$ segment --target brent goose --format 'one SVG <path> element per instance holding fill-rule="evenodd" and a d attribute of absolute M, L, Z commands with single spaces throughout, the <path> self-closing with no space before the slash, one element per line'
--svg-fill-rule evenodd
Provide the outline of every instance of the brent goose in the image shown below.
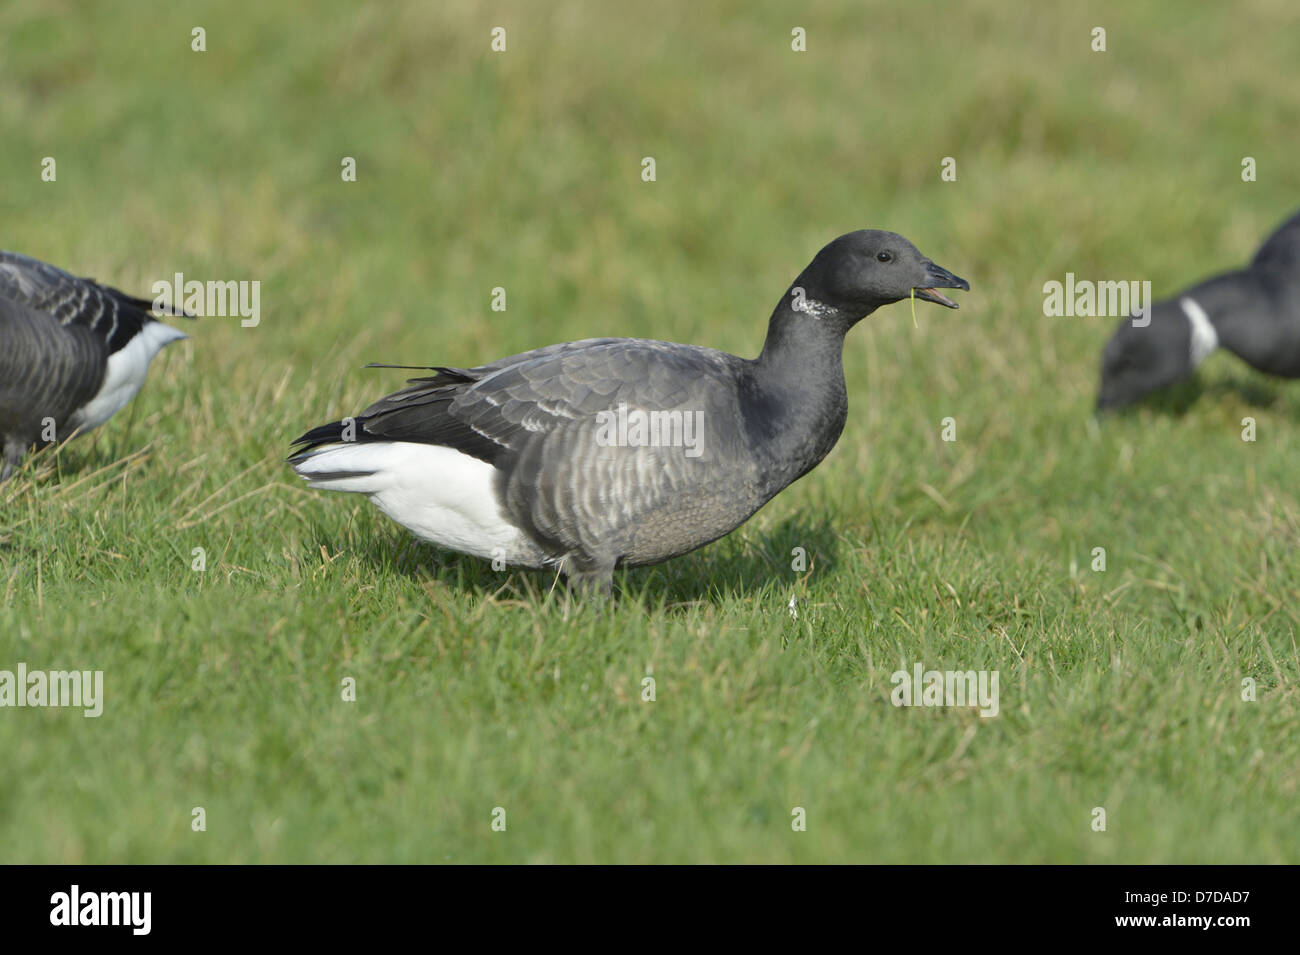
<path fill-rule="evenodd" d="M 183 333 L 156 320 L 151 313 L 152 302 L 130 296 L 89 279 L 78 278 L 48 264 L 14 253 L 0 251 L 0 439 L 3 443 L 0 482 L 8 478 L 31 446 L 52 443 L 99 426 L 124 407 L 143 385 L 150 362 L 169 343 L 186 337 Z"/>
<path fill-rule="evenodd" d="M 841 351 L 847 330 L 879 307 L 911 297 L 956 308 L 937 288 L 970 289 L 967 282 L 933 263 L 900 234 L 859 230 L 839 237 L 823 248 L 786 291 L 771 316 L 762 353 L 753 361 L 704 347 L 648 340 L 603 338 L 553 345 L 468 369 L 430 366 L 435 375 L 408 380 L 407 387 L 374 403 L 355 418 L 322 425 L 297 438 L 290 464 L 312 487 L 365 494 L 386 514 L 418 536 L 441 546 L 513 566 L 558 568 L 576 591 L 610 592 L 614 567 L 652 564 L 687 553 L 728 533 L 823 459 L 839 438 L 848 412 Z"/>
<path fill-rule="evenodd" d="M 1149 325 L 1138 327 L 1127 317 L 1104 348 L 1098 410 L 1116 409 L 1131 404 L 1157 390 L 1191 376 L 1209 354 L 1221 346 L 1262 372 L 1286 378 L 1300 377 L 1300 213 L 1296 213 L 1266 240 L 1247 267 L 1213 277 L 1152 306 Z"/>

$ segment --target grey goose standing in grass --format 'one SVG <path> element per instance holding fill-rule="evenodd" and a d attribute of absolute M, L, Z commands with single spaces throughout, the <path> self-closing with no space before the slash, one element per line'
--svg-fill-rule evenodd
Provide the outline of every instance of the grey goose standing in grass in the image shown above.
<path fill-rule="evenodd" d="M 1098 409 L 1103 411 L 1127 406 L 1154 392 L 1191 376 L 1208 355 L 1221 346 L 1264 373 L 1287 378 L 1300 378 L 1300 213 L 1295 214 L 1265 241 L 1248 266 L 1205 280 L 1171 298 L 1152 304 L 1148 325 L 1137 325 L 1127 317 L 1104 348 Z"/>
<path fill-rule="evenodd" d="M 297 439 L 290 464 L 314 488 L 367 494 L 384 513 L 423 539 L 453 550 L 518 566 L 559 568 L 577 590 L 610 591 L 614 567 L 649 565 L 687 553 L 732 531 L 780 491 L 816 466 L 836 444 L 848 414 L 841 350 L 849 328 L 881 306 L 911 297 L 956 308 L 937 288 L 969 289 L 968 283 L 930 261 L 902 236 L 885 231 L 857 231 L 840 237 L 823 248 L 789 288 L 771 315 L 763 351 L 753 361 L 704 347 L 648 340 L 605 338 L 553 345 L 468 369 L 437 367 L 353 418 L 317 427 Z"/>
<path fill-rule="evenodd" d="M 142 387 L 151 360 L 169 343 L 187 336 L 151 315 L 152 303 L 87 279 L 75 277 L 53 266 L 12 252 L 0 252 L 0 440 L 3 444 L 0 460 L 0 482 L 8 478 L 31 446 L 57 441 L 95 428 L 123 408 Z"/>

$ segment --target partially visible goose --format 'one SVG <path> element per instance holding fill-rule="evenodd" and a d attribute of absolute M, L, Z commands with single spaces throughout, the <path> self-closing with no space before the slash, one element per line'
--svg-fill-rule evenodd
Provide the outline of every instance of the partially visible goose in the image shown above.
<path fill-rule="evenodd" d="M 1127 317 L 1104 348 L 1098 407 L 1102 411 L 1124 407 L 1191 375 L 1210 353 L 1222 346 L 1262 372 L 1285 378 L 1300 378 L 1300 212 L 1284 223 L 1264 242 L 1248 266 L 1207 279 L 1152 307 L 1149 325 L 1137 326 Z"/>
<path fill-rule="evenodd" d="M 48 443 L 47 422 L 53 422 L 55 441 L 93 429 L 121 410 L 142 387 L 151 361 L 165 345 L 187 336 L 153 318 L 151 303 L 16 253 L 0 251 L 0 442 L 0 482 L 8 478 L 31 446 Z"/>
<path fill-rule="evenodd" d="M 356 417 L 316 427 L 296 440 L 290 463 L 315 488 L 367 494 L 384 513 L 422 538 L 447 548 L 516 566 L 559 568 L 577 590 L 610 591 L 614 567 L 654 564 L 701 547 L 739 526 L 777 493 L 813 468 L 835 446 L 848 414 L 841 352 L 847 330 L 879 307 L 910 296 L 956 308 L 937 288 L 969 289 L 968 283 L 930 261 L 902 236 L 884 231 L 857 231 L 840 237 L 824 247 L 784 294 L 770 317 L 763 352 L 752 361 L 704 347 L 647 340 L 604 338 L 553 345 L 468 369 L 442 367 L 374 404 Z"/>

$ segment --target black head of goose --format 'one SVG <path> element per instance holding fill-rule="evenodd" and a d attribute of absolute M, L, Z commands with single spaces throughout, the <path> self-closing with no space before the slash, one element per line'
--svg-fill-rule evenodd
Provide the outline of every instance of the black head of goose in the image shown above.
<path fill-rule="evenodd" d="M 734 530 L 777 493 L 821 462 L 841 434 L 848 410 L 841 352 L 847 330 L 879 307 L 910 297 L 957 308 L 938 288 L 969 289 L 968 283 L 933 263 L 899 234 L 870 230 L 843 235 L 822 249 L 787 290 L 772 313 L 762 353 L 752 361 L 704 347 L 638 339 L 592 339 L 545 347 L 468 369 L 438 367 L 353 417 L 318 427 L 298 438 L 290 464 L 312 487 L 366 494 L 384 513 L 423 539 L 453 550 L 515 566 L 559 568 L 577 589 L 609 592 L 614 567 L 652 564 L 689 552 Z"/>
<path fill-rule="evenodd" d="M 187 336 L 153 318 L 152 303 L 84 278 L 77 278 L 53 266 L 12 252 L 0 252 L 0 440 L 3 444 L 0 481 L 8 478 L 31 446 L 52 443 L 99 426 L 124 407 L 143 385 L 150 362 L 169 343 Z"/>
<path fill-rule="evenodd" d="M 1262 372 L 1286 378 L 1300 377 L 1300 212 L 1283 224 L 1262 245 L 1248 266 L 1210 278 L 1152 306 L 1149 324 L 1137 324 L 1142 320 L 1126 317 L 1104 348 L 1097 408 L 1101 411 L 1124 408 L 1157 391 L 1191 376 L 1204 359 L 1221 346 Z"/>

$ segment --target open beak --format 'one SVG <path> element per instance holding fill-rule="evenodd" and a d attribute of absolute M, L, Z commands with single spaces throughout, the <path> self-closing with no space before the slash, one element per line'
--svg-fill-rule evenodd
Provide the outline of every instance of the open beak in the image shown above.
<path fill-rule="evenodd" d="M 950 288 L 969 291 L 969 283 L 965 280 L 938 266 L 932 262 L 928 262 L 926 268 L 926 285 L 914 287 L 914 291 L 916 298 L 955 309 L 959 307 L 956 302 L 935 290 L 939 288 Z"/>

